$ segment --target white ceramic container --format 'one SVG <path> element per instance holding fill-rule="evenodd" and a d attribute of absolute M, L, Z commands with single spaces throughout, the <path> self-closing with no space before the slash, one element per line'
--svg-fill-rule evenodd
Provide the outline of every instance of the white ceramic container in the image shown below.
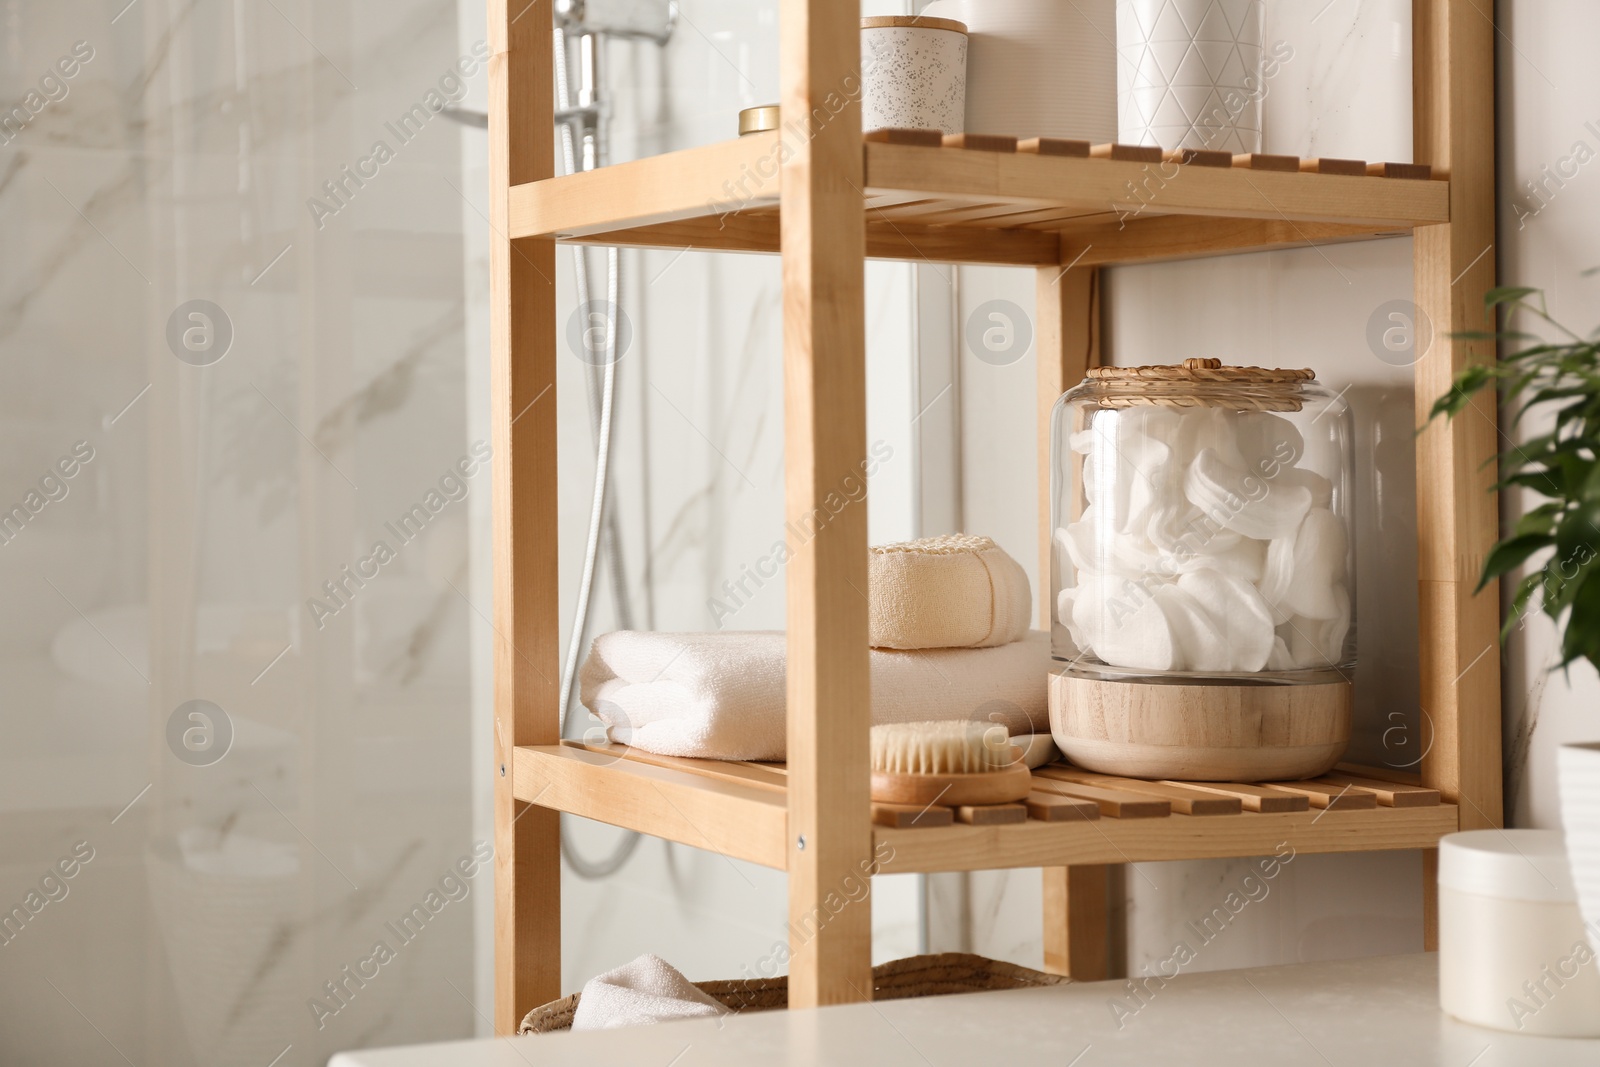
<path fill-rule="evenodd" d="M 1489 829 L 1450 834 L 1441 840 L 1439 854 L 1440 1002 L 1445 1012 L 1468 1023 L 1499 1030 L 1558 1037 L 1600 1037 L 1600 962 L 1585 936 L 1561 833 L 1547 830 Z"/>
<path fill-rule="evenodd" d="M 933 17 L 887 16 L 861 19 L 862 103 L 863 131 L 886 128 L 935 129 L 948 134 L 964 132 L 968 36 L 964 25 L 953 20 Z"/>
<path fill-rule="evenodd" d="M 1561 811 L 1569 863 L 1581 914 L 1585 922 L 1591 946 L 1600 954 L 1600 743 L 1564 744 L 1558 750 L 1558 782 Z"/>
<path fill-rule="evenodd" d="M 1263 75 L 1264 0 L 1117 0 L 1119 141 L 1124 143 L 1248 153 L 1262 150 L 1262 101 L 1266 91 Z"/>

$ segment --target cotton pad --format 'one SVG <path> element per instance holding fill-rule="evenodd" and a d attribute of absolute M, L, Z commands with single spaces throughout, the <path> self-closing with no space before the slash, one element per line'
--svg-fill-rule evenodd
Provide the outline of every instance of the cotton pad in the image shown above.
<path fill-rule="evenodd" d="M 1189 595 L 1204 611 L 1214 632 L 1219 635 L 1232 652 L 1225 670 L 1248 672 L 1261 671 L 1273 647 L 1274 629 L 1269 608 L 1252 584 L 1214 570 L 1201 570 L 1180 576 L 1177 587 Z"/>
<path fill-rule="evenodd" d="M 1240 412 L 1232 415 L 1230 420 L 1234 432 L 1236 445 L 1243 466 L 1250 470 L 1261 471 L 1270 469 L 1269 464 L 1287 467 L 1296 463 L 1305 454 L 1304 437 L 1294 423 L 1280 416 L 1267 412 Z"/>
<path fill-rule="evenodd" d="M 1295 542 L 1298 533 L 1297 529 L 1292 535 L 1272 540 L 1266 548 L 1262 577 L 1258 583 L 1258 590 L 1272 611 L 1274 625 L 1282 625 L 1293 613 L 1283 603 L 1294 580 Z"/>
<path fill-rule="evenodd" d="M 1171 441 L 1175 459 L 1185 471 L 1201 452 L 1209 449 L 1231 466 L 1246 467 L 1246 461 L 1239 451 L 1235 429 L 1236 413 L 1218 408 L 1201 408 L 1185 411 Z"/>
<path fill-rule="evenodd" d="M 1225 463 L 1212 448 L 1200 450 L 1189 469 L 1183 485 L 1188 498 L 1207 516 L 1222 526 L 1248 537 L 1266 539 L 1285 536 L 1297 528 L 1311 505 L 1311 491 L 1307 488 L 1282 484 Z"/>
<path fill-rule="evenodd" d="M 1179 664 L 1173 669 L 1215 672 L 1234 670 L 1234 653 L 1225 636 L 1214 625 L 1209 615 L 1190 594 L 1175 584 L 1156 588 L 1155 597 L 1166 618 L 1177 645 Z"/>
<path fill-rule="evenodd" d="M 1143 539 L 1119 534 L 1106 520 L 1099 503 L 1086 508 L 1079 520 L 1068 525 L 1062 532 L 1062 541 L 1072 564 L 1080 572 L 1115 574 L 1134 577 L 1162 571 L 1161 556 Z"/>
<path fill-rule="evenodd" d="M 1173 573 L 1187 573 L 1207 569 L 1219 571 L 1252 584 L 1258 583 L 1262 580 L 1269 543 L 1228 533 L 1232 539 L 1225 548 L 1208 547 L 1207 551 L 1197 552 L 1173 563 Z"/>
<path fill-rule="evenodd" d="M 1172 461 L 1172 450 L 1163 439 L 1177 422 L 1176 414 L 1154 409 L 1140 408 L 1099 414 L 1088 429 L 1072 434 L 1068 444 L 1085 457 L 1082 474 L 1086 500 L 1101 505 L 1117 531 L 1130 532 L 1144 521 L 1148 511 L 1170 478 L 1166 468 Z"/>
<path fill-rule="evenodd" d="M 1312 508 L 1330 508 L 1332 504 L 1333 489 L 1332 482 L 1313 471 L 1301 468 L 1281 468 L 1271 480 L 1274 485 L 1281 485 L 1306 488 L 1312 493 Z"/>
<path fill-rule="evenodd" d="M 1164 613 L 1150 592 L 1131 579 L 1119 576 L 1093 577 L 1081 585 L 1072 605 L 1072 618 L 1085 642 L 1103 662 L 1114 666 L 1166 671 L 1175 669 L 1177 651 L 1171 628 Z"/>
<path fill-rule="evenodd" d="M 1075 589 L 1061 591 L 1054 608 L 1078 649 L 1111 665 L 1143 669 L 1238 673 L 1288 669 L 1344 640 L 1334 624 L 1348 614 L 1348 547 L 1343 520 L 1333 511 L 1334 484 L 1319 472 L 1296 465 L 1305 458 L 1306 439 L 1292 417 L 1223 402 L 1165 403 L 1158 394 L 1087 412 L 1089 428 L 1070 434 L 1069 447 L 1081 457 L 1081 484 L 1086 507 L 1054 532 L 1054 549 L 1062 577 L 1074 576 Z M 1301 381 L 1309 372 L 1259 372 Z M 1290 621 L 1308 633 L 1295 640 Z"/>
<path fill-rule="evenodd" d="M 1340 581 L 1345 573 L 1346 537 L 1343 524 L 1330 510 L 1314 507 L 1305 517 L 1294 539 L 1291 577 L 1281 603 L 1290 613 L 1320 620 L 1335 619 L 1341 610 L 1348 610 L 1348 603 L 1341 609 L 1338 598 L 1344 591 Z"/>
<path fill-rule="evenodd" d="M 1342 584 L 1334 587 L 1333 596 L 1339 611 L 1332 619 L 1321 620 L 1298 616 L 1291 618 L 1284 626 L 1286 643 L 1295 666 L 1300 668 L 1321 667 L 1337 664 L 1343 657 L 1343 646 L 1348 633 L 1351 615 L 1350 597 Z"/>

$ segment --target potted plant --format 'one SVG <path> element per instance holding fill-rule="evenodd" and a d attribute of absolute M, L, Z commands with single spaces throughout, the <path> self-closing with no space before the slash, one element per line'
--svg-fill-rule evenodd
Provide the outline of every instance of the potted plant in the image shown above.
<path fill-rule="evenodd" d="M 1600 472 L 1600 330 L 1583 337 L 1552 319 L 1538 290 L 1510 286 L 1490 291 L 1485 299 L 1490 315 L 1503 308 L 1508 326 L 1518 310 L 1542 320 L 1554 340 L 1518 330 L 1459 334 L 1464 339 L 1497 341 L 1507 353 L 1497 363 L 1470 366 L 1456 377 L 1450 391 L 1435 403 L 1430 417 L 1455 418 L 1491 383 L 1497 384 L 1515 427 L 1532 412 L 1541 423 L 1536 434 L 1499 455 L 1501 478 L 1495 488 L 1521 487 L 1542 497 L 1491 550 L 1485 561 L 1479 589 L 1544 553 L 1543 562 L 1517 584 L 1502 631 L 1502 640 L 1530 611 L 1541 611 L 1554 621 L 1560 634 L 1560 669 L 1584 659 L 1600 670 Z M 1600 743 L 1563 745 L 1558 755 L 1558 783 L 1569 858 L 1590 940 L 1600 952 Z"/>

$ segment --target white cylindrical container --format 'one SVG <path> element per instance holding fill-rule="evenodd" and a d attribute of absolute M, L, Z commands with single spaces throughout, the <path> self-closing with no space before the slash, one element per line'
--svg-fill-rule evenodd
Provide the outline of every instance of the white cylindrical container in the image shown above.
<path fill-rule="evenodd" d="M 947 134 L 965 132 L 967 33 L 965 25 L 951 19 L 904 16 L 865 17 L 861 20 L 862 124 L 864 132 L 882 128 L 935 129 Z"/>
<path fill-rule="evenodd" d="M 1123 143 L 1246 153 L 1261 152 L 1262 132 L 1264 0 L 1117 0 L 1119 142 Z"/>
<path fill-rule="evenodd" d="M 1463 1021 L 1498 1030 L 1559 1037 L 1600 1037 L 1600 962 L 1587 940 L 1569 870 L 1562 835 L 1555 831 L 1490 829 L 1450 834 L 1439 842 L 1440 1002 L 1444 1011 Z"/>
<path fill-rule="evenodd" d="M 1581 913 L 1584 919 L 1591 946 L 1600 953 L 1600 743 L 1563 744 L 1558 750 L 1558 780 L 1562 819 L 1569 862 Z"/>
<path fill-rule="evenodd" d="M 923 13 L 960 19 L 968 28 L 970 39 L 967 70 L 965 133 L 1085 139 L 1099 144 L 1117 139 L 1116 0 L 935 0 Z"/>

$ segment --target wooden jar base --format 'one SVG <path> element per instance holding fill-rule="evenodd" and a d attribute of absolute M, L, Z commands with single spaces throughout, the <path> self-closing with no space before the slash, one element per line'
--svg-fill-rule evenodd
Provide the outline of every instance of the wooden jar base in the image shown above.
<path fill-rule="evenodd" d="M 1138 778 L 1251 782 L 1315 777 L 1330 770 L 1347 748 L 1351 735 L 1352 686 L 1346 681 L 1307 685 L 1179 685 L 1099 680 L 1060 672 L 1050 676 L 1049 708 L 1053 739 L 1074 765 L 1097 772 Z"/>

